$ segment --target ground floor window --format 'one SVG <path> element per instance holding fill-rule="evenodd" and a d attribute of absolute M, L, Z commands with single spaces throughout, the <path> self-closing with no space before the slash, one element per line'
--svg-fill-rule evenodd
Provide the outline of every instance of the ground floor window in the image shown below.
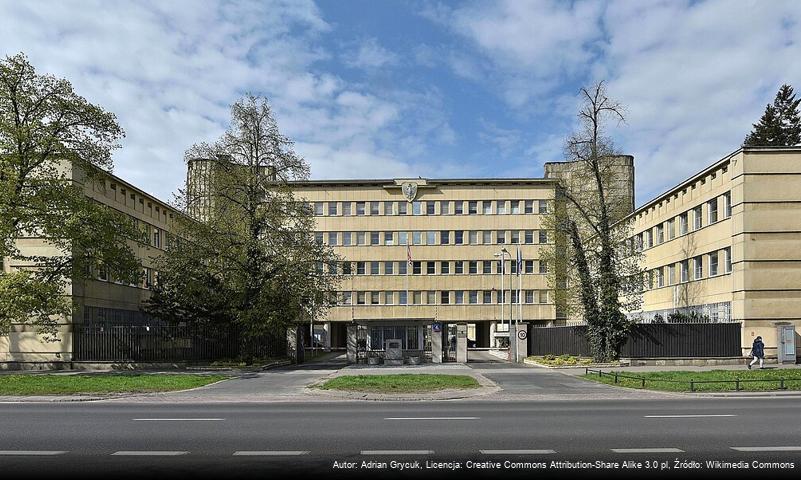
<path fill-rule="evenodd" d="M 385 340 L 400 340 L 403 349 L 410 350 L 416 350 L 420 349 L 420 335 L 417 326 L 371 326 L 369 329 L 369 343 L 368 348 L 371 350 L 383 350 Z"/>

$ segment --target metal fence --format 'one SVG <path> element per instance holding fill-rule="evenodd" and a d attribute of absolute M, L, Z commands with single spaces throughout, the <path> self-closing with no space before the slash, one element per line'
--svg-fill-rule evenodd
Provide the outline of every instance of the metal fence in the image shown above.
<path fill-rule="evenodd" d="M 671 358 L 730 357 L 741 356 L 741 323 L 700 323 L 668 324 L 657 323 L 655 324 L 638 324 L 633 326 L 621 351 L 621 358 L 651 358 L 664 357 Z M 591 350 L 586 334 L 587 326 L 531 328 L 529 332 L 529 350 L 531 355 L 564 354 L 590 356 Z"/>
<path fill-rule="evenodd" d="M 75 361 L 181 362 L 202 362 L 227 359 L 233 359 L 249 356 L 256 358 L 281 357 L 286 355 L 287 351 L 286 339 L 278 336 L 265 336 L 253 338 L 246 338 L 235 329 L 214 329 L 201 326 L 165 325 L 147 326 L 135 325 L 75 324 L 73 328 L 74 356 Z"/>

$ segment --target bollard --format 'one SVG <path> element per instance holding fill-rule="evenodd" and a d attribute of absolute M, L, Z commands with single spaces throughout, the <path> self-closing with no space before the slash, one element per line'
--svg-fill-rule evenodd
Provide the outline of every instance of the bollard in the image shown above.
<path fill-rule="evenodd" d="M 738 379 L 735 380 L 736 384 L 736 391 L 739 391 L 740 389 L 740 380 Z"/>
<path fill-rule="evenodd" d="M 694 379 L 691 379 L 690 382 L 690 388 L 693 393 L 695 390 L 694 383 Z"/>
<path fill-rule="evenodd" d="M 617 385 L 618 381 L 618 374 L 616 371 L 615 374 L 614 378 L 616 379 L 614 381 Z"/>
<path fill-rule="evenodd" d="M 645 388 L 645 380 L 646 382 L 645 378 L 642 378 L 641 385 L 642 388 Z"/>
<path fill-rule="evenodd" d="M 781 390 L 785 390 L 786 388 L 784 383 L 785 379 L 783 378 L 781 378 L 780 381 L 780 388 Z"/>

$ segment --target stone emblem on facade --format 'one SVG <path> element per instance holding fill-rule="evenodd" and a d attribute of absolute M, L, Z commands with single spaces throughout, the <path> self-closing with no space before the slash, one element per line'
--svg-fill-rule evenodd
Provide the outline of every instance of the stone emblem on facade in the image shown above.
<path fill-rule="evenodd" d="M 418 189 L 417 183 L 410 182 L 406 182 L 402 184 L 401 190 L 404 196 L 408 202 L 412 202 L 416 197 Z"/>

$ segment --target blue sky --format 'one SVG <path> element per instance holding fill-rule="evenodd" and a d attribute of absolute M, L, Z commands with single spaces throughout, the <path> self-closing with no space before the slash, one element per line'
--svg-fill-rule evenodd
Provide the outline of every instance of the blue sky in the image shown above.
<path fill-rule="evenodd" d="M 195 142 L 216 139 L 226 126 L 229 104 L 247 91 L 269 97 L 282 130 L 296 142 L 296 149 L 311 163 L 313 178 L 541 176 L 543 162 L 562 160 L 562 144 L 575 126 L 579 87 L 605 79 L 609 95 L 627 106 L 627 123 L 609 129 L 621 151 L 635 156 L 638 204 L 737 148 L 781 83 L 791 83 L 801 92 L 801 2 L 728 0 L 691 1 L 471 1 L 455 2 L 326 0 L 250 1 L 0 1 L 0 56 L 24 51 L 40 71 L 68 78 L 80 94 L 114 112 L 128 135 L 115 155 L 115 173 L 167 201 L 184 180 L 183 152 Z"/>

